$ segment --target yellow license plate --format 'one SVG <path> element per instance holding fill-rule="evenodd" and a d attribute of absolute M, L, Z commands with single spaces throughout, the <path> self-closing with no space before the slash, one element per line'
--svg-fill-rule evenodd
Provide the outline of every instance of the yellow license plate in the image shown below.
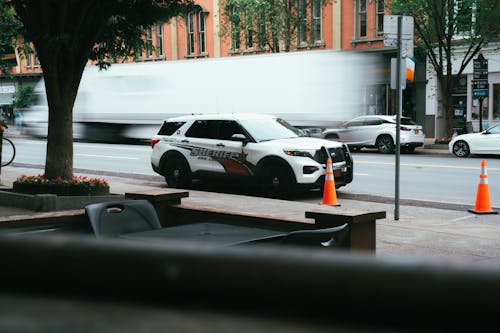
<path fill-rule="evenodd" d="M 414 134 L 418 135 L 419 134 L 419 130 L 417 129 L 415 129 L 414 132 Z"/>

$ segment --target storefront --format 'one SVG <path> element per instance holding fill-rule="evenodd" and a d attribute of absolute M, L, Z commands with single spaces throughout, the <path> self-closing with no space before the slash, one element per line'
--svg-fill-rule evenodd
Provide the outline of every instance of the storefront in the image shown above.
<path fill-rule="evenodd" d="M 480 109 L 480 99 L 474 97 L 473 90 L 473 61 L 471 61 L 464 70 L 452 94 L 453 112 L 453 127 L 458 134 L 471 130 L 475 132 L 479 131 L 480 123 L 479 119 Z M 500 122 L 500 43 L 493 43 L 479 51 L 488 61 L 488 96 L 482 99 L 482 124 L 483 130 Z M 445 137 L 447 133 L 444 110 L 440 91 L 436 76 L 432 65 L 428 64 L 426 94 L 426 122 L 433 125 L 435 132 L 435 137 Z M 453 71 L 456 72 L 460 66 L 462 59 L 460 55 L 460 50 L 457 50 L 453 61 Z"/>
<path fill-rule="evenodd" d="M 472 80 L 472 74 L 468 74 L 470 101 L 467 116 L 468 120 L 472 121 L 473 128 L 475 132 L 479 131 L 480 121 L 479 122 L 480 111 L 482 111 L 482 124 L 483 130 L 500 122 L 500 68 L 497 67 L 497 72 L 491 72 L 492 66 L 490 65 L 488 79 L 489 83 L 488 88 L 488 96 L 482 99 L 482 110 L 480 108 L 480 102 L 481 100 L 473 97 Z M 500 67 L 500 54 L 497 54 L 496 57 L 490 57 L 489 64 Z"/>

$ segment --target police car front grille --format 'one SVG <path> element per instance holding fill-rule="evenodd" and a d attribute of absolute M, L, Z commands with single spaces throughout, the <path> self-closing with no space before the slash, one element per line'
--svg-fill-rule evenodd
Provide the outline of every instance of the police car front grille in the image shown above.
<path fill-rule="evenodd" d="M 346 149 L 344 145 L 343 147 L 333 148 L 328 148 L 328 152 L 332 159 L 332 163 L 347 162 L 350 160 L 350 156 L 349 156 L 347 148 Z M 324 151 L 325 150 L 320 149 L 315 152 L 314 159 L 318 162 L 324 164 L 326 163 L 327 159 L 327 157 Z"/>

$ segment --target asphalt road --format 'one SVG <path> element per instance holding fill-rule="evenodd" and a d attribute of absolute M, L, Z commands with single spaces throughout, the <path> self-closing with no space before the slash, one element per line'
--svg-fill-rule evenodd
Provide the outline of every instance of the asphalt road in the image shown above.
<path fill-rule="evenodd" d="M 461 159 L 454 157 L 445 150 L 427 149 L 417 149 L 416 154 L 402 154 L 400 161 L 400 182 L 399 187 L 401 200 L 410 200 L 457 204 L 473 205 L 480 173 L 480 164 L 483 157 L 476 157 Z M 151 181 L 163 181 L 162 177 L 154 173 L 150 165 L 150 147 L 146 145 L 130 145 L 74 142 L 74 163 L 75 171 L 90 172 L 108 175 L 124 175 Z M 367 150 L 353 153 L 355 166 L 353 183 L 339 189 L 337 193 L 346 197 L 357 195 L 394 199 L 396 186 L 395 175 L 395 156 L 381 154 Z M 42 140 L 14 138 L 18 152 L 13 165 L 44 169 L 45 153 L 46 142 Z M 486 157 L 488 168 L 489 186 L 492 206 L 500 207 L 500 157 Z M 238 184 L 221 185 L 215 182 L 209 184 L 195 185 L 195 189 L 220 191 L 241 194 L 256 194 L 249 188 L 243 188 Z M 316 193 L 310 193 L 314 197 Z"/>

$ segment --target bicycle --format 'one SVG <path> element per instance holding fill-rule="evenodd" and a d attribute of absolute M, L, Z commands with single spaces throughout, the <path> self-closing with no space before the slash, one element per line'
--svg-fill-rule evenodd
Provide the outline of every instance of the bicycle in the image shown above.
<path fill-rule="evenodd" d="M 10 165 L 13 161 L 15 157 L 16 153 L 16 149 L 14 143 L 9 139 L 5 137 L 2 137 L 2 141 L 0 147 L 0 162 L 1 160 L 0 166 L 2 167 Z"/>

